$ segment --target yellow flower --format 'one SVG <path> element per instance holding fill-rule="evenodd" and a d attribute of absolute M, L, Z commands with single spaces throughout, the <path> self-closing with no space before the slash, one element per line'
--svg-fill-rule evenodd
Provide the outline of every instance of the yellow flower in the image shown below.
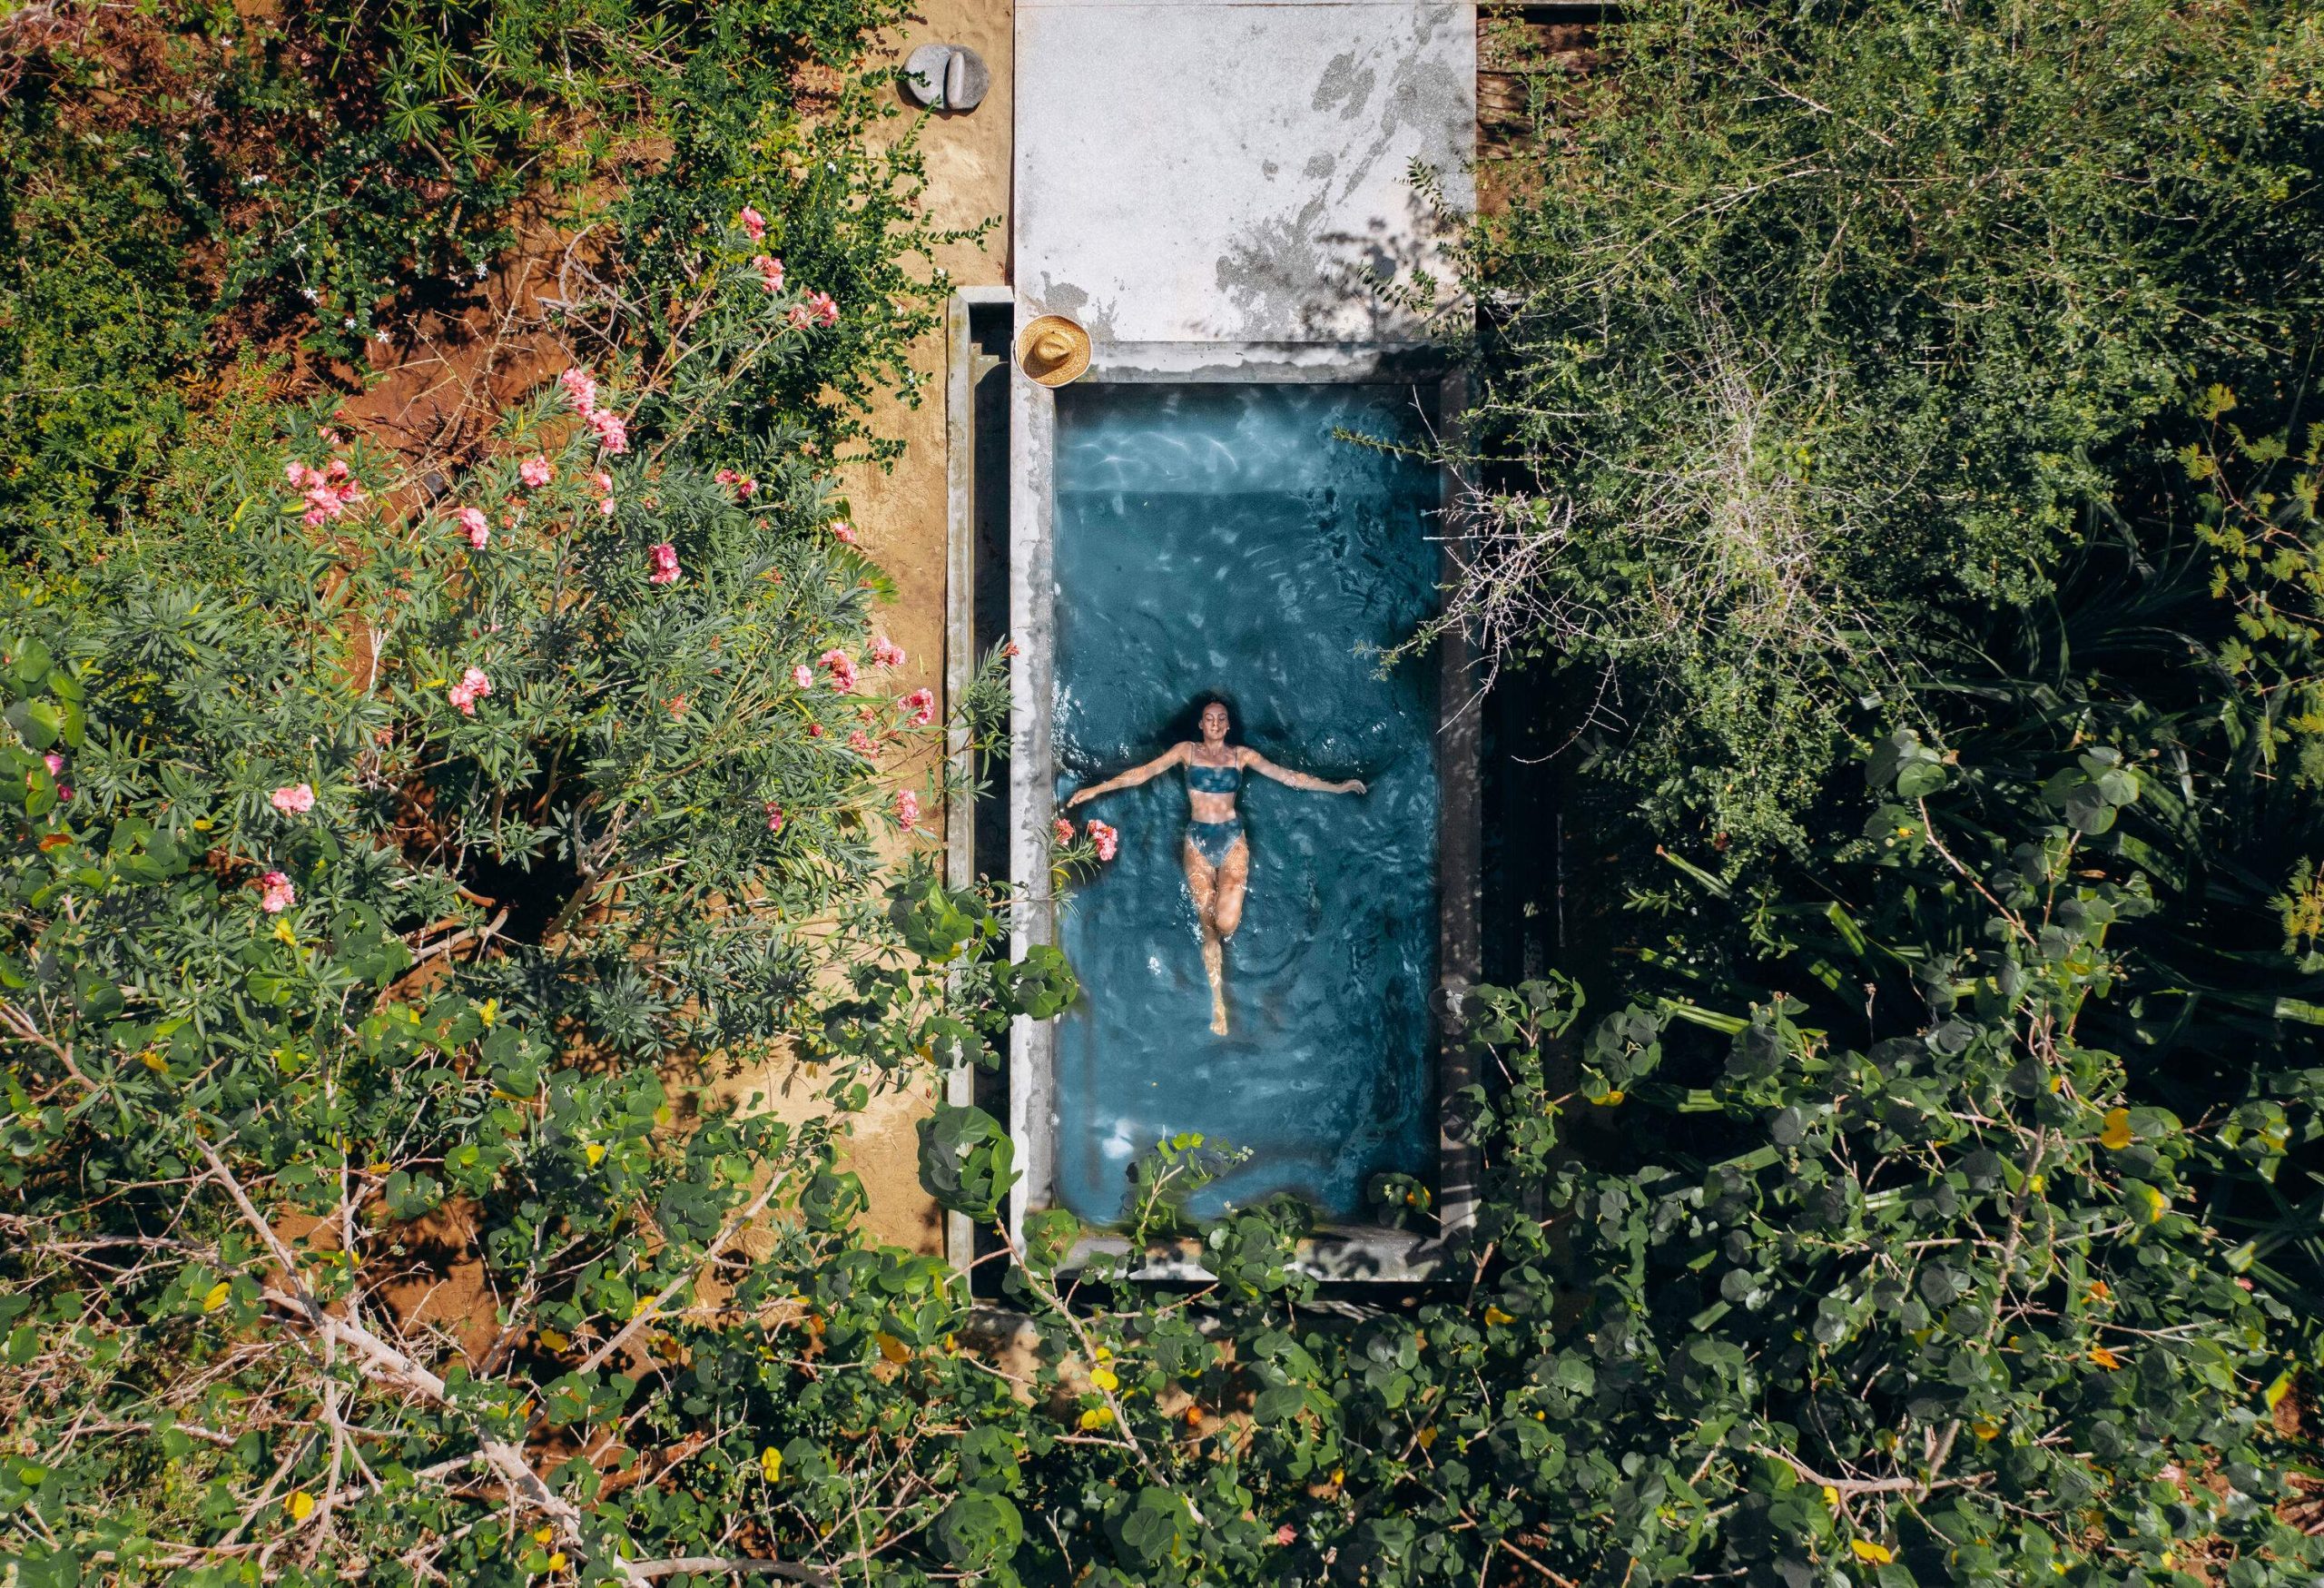
<path fill-rule="evenodd" d="M 272 935 L 276 940 L 288 945 L 295 946 L 297 942 L 296 932 L 289 920 L 278 917 L 272 927 Z"/>
<path fill-rule="evenodd" d="M 230 1298 L 230 1284 L 226 1281 L 220 1281 L 210 1288 L 203 1297 L 202 1308 L 205 1313 L 213 1312 L 224 1307 Z"/>
<path fill-rule="evenodd" d="M 1335 1486 L 1343 1484 L 1344 1481 L 1344 1468 L 1335 1467 L 1330 1476 L 1330 1483 Z"/>
<path fill-rule="evenodd" d="M 1599 1106 L 1607 1107 L 1618 1106 L 1625 1100 L 1626 1092 L 1621 1090 L 1611 1090 L 1601 1099 L 1594 1100 Z"/>
<path fill-rule="evenodd" d="M 317 1505 L 316 1498 L 310 1493 L 300 1489 L 286 1498 L 283 1508 L 294 1523 L 302 1523 L 313 1514 Z"/>
<path fill-rule="evenodd" d="M 497 999 L 487 999 L 478 1009 L 480 1023 L 487 1029 L 495 1025 L 499 1011 L 499 1007 Z"/>
<path fill-rule="evenodd" d="M 1433 1425 L 1419 1430 L 1416 1438 L 1421 1448 L 1424 1450 L 1432 1448 L 1438 1435 L 1438 1431 Z"/>
<path fill-rule="evenodd" d="M 1831 1484 L 1824 1484 L 1821 1489 L 1821 1494 L 1827 1506 L 1836 1509 L 1839 1508 L 1841 1497 L 1836 1486 Z"/>
<path fill-rule="evenodd" d="M 587 1143 L 584 1148 L 585 1158 L 588 1165 L 593 1168 L 598 1165 L 606 1155 L 606 1148 L 600 1143 Z"/>
<path fill-rule="evenodd" d="M 1990 1441 L 1997 1437 L 2001 1430 L 2000 1425 L 1989 1419 L 1980 1419 L 1971 1425 L 1972 1431 L 1980 1441 Z"/>
<path fill-rule="evenodd" d="M 780 1451 L 771 1445 L 763 1450 L 759 1463 L 766 1483 L 773 1484 L 780 1480 L 783 1459 Z"/>
<path fill-rule="evenodd" d="M 541 1346 L 551 1351 L 561 1352 L 570 1347 L 570 1339 L 556 1329 L 544 1327 L 537 1329 L 537 1337 Z"/>
<path fill-rule="evenodd" d="M 1083 1411 L 1079 1417 L 1079 1425 L 1086 1430 L 1093 1430 L 1104 1427 L 1113 1420 L 1110 1409 L 1104 1407 L 1094 1407 Z"/>
<path fill-rule="evenodd" d="M 1109 1368 L 1101 1366 L 1093 1371 L 1091 1377 L 1092 1383 L 1101 1390 L 1111 1391 L 1118 1388 L 1119 1381 L 1116 1373 Z"/>
<path fill-rule="evenodd" d="M 900 1339 L 884 1332 L 875 1333 L 875 1340 L 881 1356 L 891 1363 L 901 1365 L 910 1359 L 911 1352 L 909 1346 Z"/>
<path fill-rule="evenodd" d="M 1515 1321 L 1514 1317 L 1503 1311 L 1496 1306 L 1489 1304 L 1484 1313 L 1484 1320 L 1489 1327 L 1511 1324 Z"/>
<path fill-rule="evenodd" d="M 2104 1126 L 2099 1138 L 2101 1144 L 2111 1149 L 2121 1150 L 2130 1146 L 2133 1139 L 2126 1109 L 2118 1108 L 2109 1111 L 2104 1117 Z"/>
<path fill-rule="evenodd" d="M 2092 1347 L 2089 1354 L 2091 1361 L 2110 1371 L 2118 1370 L 2124 1365 L 2122 1359 L 2110 1349 L 2102 1346 Z"/>
<path fill-rule="evenodd" d="M 547 1563 L 547 1571 L 555 1572 L 565 1570 L 567 1563 L 567 1558 L 562 1550 L 550 1554 Z"/>
<path fill-rule="evenodd" d="M 2029 1190 L 2035 1194 L 2040 1194 L 2045 1189 L 2046 1182 L 2044 1176 L 2035 1173 L 2028 1178 L 2027 1183 Z"/>
<path fill-rule="evenodd" d="M 554 1536 L 554 1530 L 550 1526 L 545 1525 L 535 1530 L 532 1535 L 536 1543 L 545 1544 L 550 1543 Z"/>
<path fill-rule="evenodd" d="M 1850 1544 L 1851 1550 L 1858 1559 L 1873 1564 L 1884 1564 L 1891 1563 L 1894 1559 L 1893 1553 L 1884 1545 L 1859 1539 L 1851 1539 Z"/>

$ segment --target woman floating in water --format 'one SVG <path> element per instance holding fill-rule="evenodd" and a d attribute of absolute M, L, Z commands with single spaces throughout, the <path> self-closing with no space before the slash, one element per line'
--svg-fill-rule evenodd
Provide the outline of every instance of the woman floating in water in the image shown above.
<path fill-rule="evenodd" d="M 1213 699 L 1199 714 L 1200 743 L 1181 742 L 1151 761 L 1075 793 L 1066 804 L 1068 810 L 1107 793 L 1144 784 L 1174 766 L 1184 766 L 1191 810 L 1182 858 L 1202 933 L 1202 952 L 1212 996 L 1211 1031 L 1224 1036 L 1227 1030 L 1223 976 L 1223 946 L 1239 926 L 1248 880 L 1251 855 L 1236 802 L 1246 771 L 1255 772 L 1298 790 L 1363 794 L 1366 786 L 1356 779 L 1334 783 L 1282 767 L 1246 746 L 1228 746 L 1229 714 L 1224 703 Z"/>

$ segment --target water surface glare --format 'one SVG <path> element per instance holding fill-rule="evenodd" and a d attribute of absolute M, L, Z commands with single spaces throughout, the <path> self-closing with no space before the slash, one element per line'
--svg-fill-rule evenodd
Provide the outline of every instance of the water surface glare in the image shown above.
<path fill-rule="evenodd" d="M 1059 1023 L 1056 1059 L 1058 1194 L 1064 1206 L 1098 1225 L 1121 1218 L 1132 1164 L 1162 1139 L 1188 1130 L 1255 1155 L 1191 1204 L 1199 1214 L 1287 1190 L 1343 1220 L 1362 1215 L 1369 1179 L 1385 1170 L 1426 1174 L 1433 1160 L 1434 1096 L 1427 996 L 1435 976 L 1436 695 L 1433 661 L 1408 663 L 1380 677 L 1375 651 L 1405 639 L 1434 608 L 1433 468 L 1333 439 L 1335 428 L 1388 439 L 1423 439 L 1427 426 L 1410 386 L 1078 385 L 1060 391 L 1057 409 L 1054 533 L 1057 791 L 1062 796 L 1194 736 L 1196 699 L 1216 691 L 1234 713 L 1232 738 L 1296 771 L 1368 783 L 1364 797 L 1299 792 L 1251 774 L 1239 799 L 1252 858 L 1247 906 L 1225 956 L 1230 1034 L 1214 1037 L 1196 915 L 1181 862 L 1188 799 L 1178 772 L 1077 809 L 1121 831 L 1118 858 L 1073 896 L 1060 935 L 1087 994 Z"/>

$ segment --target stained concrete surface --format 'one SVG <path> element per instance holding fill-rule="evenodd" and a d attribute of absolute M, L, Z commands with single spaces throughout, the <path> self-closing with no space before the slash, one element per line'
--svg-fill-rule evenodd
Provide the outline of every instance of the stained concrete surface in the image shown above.
<path fill-rule="evenodd" d="M 1476 41 L 1474 5 L 1280 0 L 1025 0 L 1017 7 L 1015 281 L 1029 309 L 1075 316 L 1102 340 L 1408 341 L 1424 339 L 1421 319 L 1374 291 L 1375 280 L 1451 279 L 1436 215 L 1410 178 L 1414 160 L 1434 172 L 1449 210 L 1464 212 L 1472 203 Z"/>

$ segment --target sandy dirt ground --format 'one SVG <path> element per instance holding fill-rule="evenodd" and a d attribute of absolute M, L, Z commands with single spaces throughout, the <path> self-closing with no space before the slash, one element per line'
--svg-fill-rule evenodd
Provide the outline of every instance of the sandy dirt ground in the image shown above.
<path fill-rule="evenodd" d="M 928 378 L 917 409 L 891 399 L 881 403 L 870 419 L 881 435 L 904 439 L 907 450 L 890 470 L 855 469 L 843 481 L 863 545 L 895 580 L 897 601 L 882 614 L 882 627 L 909 655 L 898 690 L 927 686 L 943 695 L 946 587 L 947 483 L 944 336 L 940 328 L 916 345 L 911 363 Z M 1012 9 L 1008 0 L 922 0 L 920 17 L 895 35 L 892 57 L 900 61 L 921 43 L 939 42 L 969 46 L 980 54 L 992 76 L 988 94 L 971 113 L 928 116 L 917 122 L 929 179 L 925 205 L 934 226 L 958 230 L 992 222 L 980 244 L 953 244 L 936 261 L 960 286 L 1006 282 L 1011 160 Z M 916 1123 L 931 1106 L 932 1087 L 879 1100 L 855 1121 L 846 1165 L 862 1179 L 870 1201 L 866 1227 L 879 1239 L 934 1255 L 942 1252 L 942 1215 L 918 1185 Z M 729 1083 L 736 1092 L 767 1091 L 778 1113 L 798 1119 L 816 1111 L 816 1080 L 768 1070 Z M 934 763 L 925 759 L 898 768 L 899 783 L 920 787 L 931 780 Z M 888 126 L 900 136 L 915 118 L 900 118 Z M 931 850 L 942 840 L 940 828 L 927 836 Z"/>

